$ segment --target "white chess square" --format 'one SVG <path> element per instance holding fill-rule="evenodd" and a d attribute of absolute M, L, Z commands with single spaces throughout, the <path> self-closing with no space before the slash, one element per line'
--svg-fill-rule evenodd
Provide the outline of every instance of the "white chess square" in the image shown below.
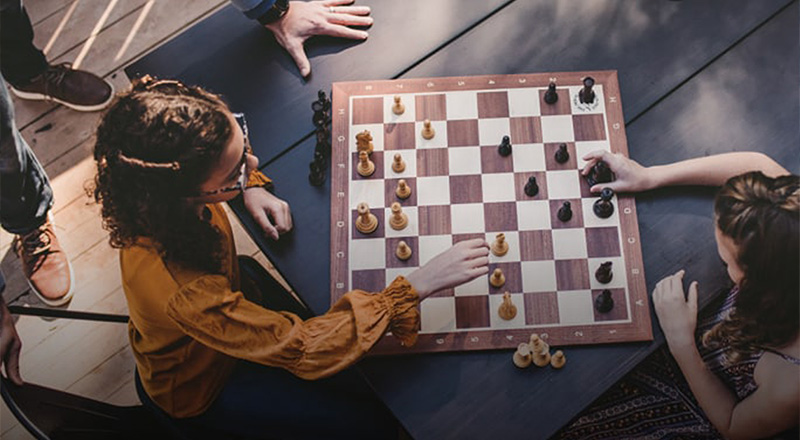
<path fill-rule="evenodd" d="M 455 287 L 454 291 L 456 296 L 470 296 L 487 295 L 489 291 L 489 286 L 488 275 L 482 275 L 466 283 Z"/>
<path fill-rule="evenodd" d="M 479 144 L 482 146 L 491 146 L 498 145 L 501 143 L 503 136 L 510 136 L 510 120 L 507 118 L 487 118 L 478 120 L 479 140 Z"/>
<path fill-rule="evenodd" d="M 384 147 L 384 128 L 383 124 L 361 124 L 357 125 L 351 125 L 350 138 L 348 141 L 351 153 L 358 151 L 357 146 L 356 135 L 365 130 L 369 131 L 373 139 L 373 151 L 383 151 Z"/>
<path fill-rule="evenodd" d="M 448 148 L 449 164 L 449 169 L 450 175 L 472 175 L 481 174 L 481 151 L 479 147 L 459 147 L 457 148 Z"/>
<path fill-rule="evenodd" d="M 449 176 L 435 176 L 433 177 L 418 177 L 416 181 L 417 199 L 418 206 L 439 205 L 450 205 L 450 191 Z"/>
<path fill-rule="evenodd" d="M 429 140 L 423 138 L 421 133 L 425 123 L 421 121 L 415 122 L 416 138 L 416 148 L 422 149 L 431 148 L 444 148 L 448 146 L 447 135 L 447 120 L 443 121 L 431 121 L 431 126 L 434 130 L 435 134 L 433 138 Z"/>
<path fill-rule="evenodd" d="M 593 289 L 600 289 L 623 288 L 627 287 L 627 276 L 623 257 L 601 257 L 599 258 L 592 258 L 588 259 L 588 264 L 590 275 L 590 287 Z M 597 281 L 595 277 L 595 271 L 599 268 L 601 264 L 608 261 L 612 262 L 612 280 L 607 284 L 603 284 Z"/>
<path fill-rule="evenodd" d="M 385 222 L 385 236 L 389 238 L 394 237 L 402 237 L 415 236 L 419 235 L 418 228 L 418 207 L 403 207 L 402 210 L 406 215 L 408 219 L 408 224 L 403 230 L 394 230 L 390 225 L 390 221 L 392 217 L 391 207 L 386 207 L 384 216 Z"/>
<path fill-rule="evenodd" d="M 578 170 L 575 170 L 569 170 L 549 171 L 546 173 L 548 197 L 552 200 L 581 198 L 580 183 L 581 177 Z"/>
<path fill-rule="evenodd" d="M 386 151 L 384 155 L 384 177 L 388 179 L 391 178 L 407 178 L 416 176 L 416 164 L 417 160 L 415 150 L 393 150 L 391 151 Z M 394 161 L 394 155 L 397 153 L 401 155 L 406 165 L 404 171 L 397 173 L 391 168 Z"/>
<path fill-rule="evenodd" d="M 502 256 L 497 256 L 490 252 L 489 257 L 489 263 L 508 262 L 515 262 L 521 260 L 520 252 L 519 235 L 517 231 L 507 231 L 502 233 L 504 233 L 505 239 L 509 246 L 508 252 Z M 491 232 L 493 233 L 486 233 L 485 236 L 486 241 L 491 245 L 496 239 L 497 233 Z"/>
<path fill-rule="evenodd" d="M 415 94 L 398 94 L 401 98 L 401 102 L 405 108 L 404 112 L 400 115 L 396 115 L 393 110 L 394 106 L 394 95 L 385 95 L 383 99 L 383 105 L 384 123 L 390 123 L 411 122 L 415 121 Z"/>
<path fill-rule="evenodd" d="M 349 251 L 349 265 L 351 271 L 357 270 L 378 269 L 382 269 L 386 266 L 385 259 L 385 240 L 382 238 L 364 239 L 350 240 Z"/>
<path fill-rule="evenodd" d="M 574 133 L 573 128 L 572 115 L 557 115 L 553 116 L 541 116 L 542 136 L 544 143 L 561 142 L 570 142 L 574 141 Z"/>
<path fill-rule="evenodd" d="M 519 88 L 508 90 L 509 107 L 510 117 L 540 116 L 539 89 L 533 88 Z"/>
<path fill-rule="evenodd" d="M 379 208 L 383 207 L 385 203 L 384 192 L 384 181 L 381 179 L 369 180 L 366 179 L 362 180 L 351 180 L 350 185 L 350 192 L 349 197 L 351 210 L 356 209 L 358 204 L 362 202 L 366 202 L 370 208 Z"/>
<path fill-rule="evenodd" d="M 512 303 L 516 306 L 517 312 L 514 318 L 510 320 L 505 320 L 500 317 L 498 311 L 500 306 L 503 302 L 503 295 L 490 295 L 489 300 L 490 324 L 493 329 L 508 329 L 510 328 L 517 329 L 525 326 L 525 314 L 524 299 L 522 294 L 511 294 L 510 297 Z"/>
<path fill-rule="evenodd" d="M 615 208 L 613 214 L 609 217 L 604 219 L 597 216 L 594 212 L 593 207 L 596 200 L 599 200 L 599 194 L 595 197 L 581 199 L 582 204 L 584 224 L 585 227 L 604 227 L 619 226 L 620 223 L 619 218 L 619 208 L 617 196 L 615 194 L 611 201 Z"/>
<path fill-rule="evenodd" d="M 418 241 L 419 262 L 420 266 L 427 264 L 431 259 L 450 248 L 452 245 L 452 237 L 449 235 L 435 235 L 433 236 L 419 236 Z"/>
<path fill-rule="evenodd" d="M 481 233 L 485 232 L 484 210 L 482 202 L 473 204 L 456 204 L 450 206 L 451 212 L 451 216 L 452 234 Z"/>
<path fill-rule="evenodd" d="M 550 229 L 551 225 L 550 207 L 548 200 L 534 200 L 530 201 L 521 201 L 516 203 L 517 213 L 518 229 L 522 231 Z"/>
<path fill-rule="evenodd" d="M 599 150 L 611 151 L 609 144 L 607 140 L 601 141 L 581 141 L 575 143 L 577 163 L 579 169 L 583 169 L 587 161 L 583 160 L 583 157 L 587 154 Z"/>
<path fill-rule="evenodd" d="M 568 86 L 572 114 L 594 114 L 603 113 L 605 110 L 604 101 L 605 101 L 603 88 L 601 84 L 596 84 L 592 89 L 595 94 L 595 101 L 591 104 L 581 104 L 579 98 L 579 93 L 583 86 Z"/>
<path fill-rule="evenodd" d="M 555 262 L 551 260 L 543 261 L 525 261 L 521 262 L 522 280 L 523 292 L 527 293 L 536 292 L 553 292 L 557 291 Z"/>
<path fill-rule="evenodd" d="M 474 119 L 478 119 L 477 100 L 477 91 L 456 91 L 454 92 L 449 92 L 445 94 L 447 119 L 451 120 Z"/>
<path fill-rule="evenodd" d="M 593 303 L 591 292 L 587 290 L 580 290 L 578 291 L 572 291 L 558 292 L 557 295 L 558 300 L 559 320 L 562 325 L 569 324 L 588 324 L 594 322 Z"/>
<path fill-rule="evenodd" d="M 484 203 L 493 202 L 505 202 L 514 201 L 516 197 L 514 175 L 510 173 L 495 173 L 491 174 L 481 174 L 483 199 Z"/>
<path fill-rule="evenodd" d="M 512 155 L 514 172 L 519 172 L 546 171 L 546 162 L 543 144 L 518 144 L 513 146 L 513 151 Z"/>
<path fill-rule="evenodd" d="M 453 297 L 435 297 L 428 298 L 420 303 L 421 313 L 420 311 L 421 324 L 420 333 L 436 333 L 454 331 L 456 326 L 455 301 Z"/>
<path fill-rule="evenodd" d="M 386 272 L 386 286 L 388 286 L 399 276 L 407 277 L 410 273 L 417 269 L 416 267 L 404 267 L 402 268 L 387 268 L 385 272 Z"/>
<path fill-rule="evenodd" d="M 556 229 L 552 230 L 554 258 L 560 260 L 586 258 L 588 255 L 585 232 L 583 228 L 575 228 L 573 229 Z"/>

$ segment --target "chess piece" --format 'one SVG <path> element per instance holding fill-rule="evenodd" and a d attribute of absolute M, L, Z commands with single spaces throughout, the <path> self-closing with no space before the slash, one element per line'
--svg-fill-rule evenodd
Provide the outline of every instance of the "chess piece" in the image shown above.
<path fill-rule="evenodd" d="M 365 202 L 360 202 L 357 207 L 358 217 L 355 226 L 358 231 L 364 234 L 369 234 L 375 231 L 378 226 L 378 221 L 376 216 L 370 212 L 369 206 Z"/>
<path fill-rule="evenodd" d="M 595 308 L 599 313 L 608 313 L 613 309 L 614 305 L 614 301 L 610 290 L 604 289 L 600 295 L 596 297 L 594 302 Z"/>
<path fill-rule="evenodd" d="M 364 177 L 369 177 L 374 173 L 375 169 L 375 164 L 370 160 L 367 152 L 363 150 L 359 152 L 359 163 L 357 169 L 358 174 Z"/>
<path fill-rule="evenodd" d="M 584 88 L 579 91 L 579 101 L 584 104 L 592 104 L 595 99 L 595 94 L 592 89 L 595 83 L 594 79 L 591 77 L 587 77 L 583 79 Z"/>
<path fill-rule="evenodd" d="M 410 247 L 405 241 L 400 241 L 397 246 L 396 253 L 397 258 L 403 261 L 410 259 L 412 255 L 412 251 Z"/>
<path fill-rule="evenodd" d="M 408 218 L 406 214 L 402 212 L 402 208 L 400 204 L 394 201 L 391 206 L 391 210 L 392 216 L 390 220 L 390 226 L 395 230 L 402 230 L 407 226 L 408 222 Z"/>
<path fill-rule="evenodd" d="M 562 368 L 565 364 L 566 361 L 564 353 L 560 350 L 558 350 L 552 355 L 551 359 L 550 364 L 554 369 L 558 369 Z"/>
<path fill-rule="evenodd" d="M 407 183 L 405 179 L 401 179 L 398 181 L 398 185 L 395 192 L 397 197 L 401 199 L 407 199 L 411 194 L 411 188 Z"/>
<path fill-rule="evenodd" d="M 614 179 L 613 173 L 608 165 L 603 161 L 597 161 L 590 169 L 586 177 L 587 182 L 590 188 L 597 184 L 602 183 L 608 183 L 613 181 Z"/>
<path fill-rule="evenodd" d="M 322 90 L 318 90 L 318 99 L 312 103 L 311 107 L 314 112 L 314 114 L 312 118 L 312 122 L 317 128 L 321 128 L 329 122 L 329 116 L 328 111 L 330 108 L 330 102 L 327 98 L 325 92 Z"/>
<path fill-rule="evenodd" d="M 372 154 L 374 148 L 373 141 L 372 143 L 373 138 L 368 130 L 364 130 L 356 135 L 357 147 L 358 152 L 365 151 L 369 154 Z"/>
<path fill-rule="evenodd" d="M 395 173 L 402 173 L 405 169 L 406 165 L 400 153 L 396 153 L 394 156 L 393 162 L 392 164 L 392 168 Z"/>
<path fill-rule="evenodd" d="M 613 214 L 614 210 L 614 206 L 611 200 L 614 194 L 612 188 L 604 188 L 601 192 L 601 196 L 593 205 L 593 210 L 597 217 L 602 218 L 608 218 Z"/>
<path fill-rule="evenodd" d="M 392 108 L 393 113 L 396 115 L 401 115 L 405 112 L 405 107 L 403 103 L 402 105 L 401 98 L 399 95 L 395 95 L 394 98 L 394 104 Z"/>
<path fill-rule="evenodd" d="M 308 177 L 309 183 L 313 186 L 320 186 L 324 183 L 325 179 L 325 173 L 319 162 L 315 160 L 309 164 L 309 173 Z"/>
<path fill-rule="evenodd" d="M 532 361 L 535 365 L 539 367 L 543 367 L 549 364 L 551 359 L 551 356 L 549 352 L 549 345 L 541 339 L 538 335 L 534 333 L 531 336 L 529 344 L 532 349 Z"/>
<path fill-rule="evenodd" d="M 595 273 L 595 277 L 597 281 L 603 284 L 608 284 L 612 280 L 613 276 L 612 267 L 612 261 L 608 261 L 601 264 L 598 268 Z"/>
<path fill-rule="evenodd" d="M 502 140 L 498 148 L 498 152 L 501 156 L 506 157 L 510 155 L 512 151 L 512 146 L 510 142 L 510 139 L 508 135 L 504 135 L 506 136 L 503 136 Z"/>
<path fill-rule="evenodd" d="M 555 160 L 560 164 L 566 163 L 569 159 L 569 153 L 567 149 L 567 145 L 565 143 L 561 143 L 558 149 L 555 153 Z"/>
<path fill-rule="evenodd" d="M 490 277 L 490 283 L 493 287 L 498 288 L 502 287 L 505 282 L 505 277 L 501 269 L 496 268 Z"/>
<path fill-rule="evenodd" d="M 503 296 L 503 300 L 498 310 L 498 314 L 500 318 L 507 321 L 512 319 L 516 316 L 517 312 L 517 307 L 512 303 L 510 292 L 505 292 Z"/>
<path fill-rule="evenodd" d="M 495 240 L 492 244 L 491 248 L 491 252 L 495 255 L 499 257 L 506 255 L 509 249 L 509 246 L 505 239 L 505 235 L 502 233 L 498 233 Z"/>
<path fill-rule="evenodd" d="M 423 128 L 421 132 L 421 136 L 425 139 L 428 140 L 432 139 L 435 135 L 435 131 L 431 124 L 430 120 L 426 119 L 423 123 Z"/>
<path fill-rule="evenodd" d="M 550 104 L 555 104 L 558 100 L 558 95 L 556 91 L 556 85 L 554 82 L 550 82 L 547 90 L 544 96 L 545 103 Z"/>
<path fill-rule="evenodd" d="M 564 201 L 562 205 L 559 209 L 557 213 L 557 218 L 563 222 L 567 222 L 571 220 L 572 216 L 571 203 L 568 201 Z"/>
<path fill-rule="evenodd" d="M 528 344 L 524 343 L 519 343 L 518 347 L 513 356 L 513 362 L 517 367 L 522 368 L 526 368 L 530 366 L 532 362 L 532 355 L 531 350 Z"/>
<path fill-rule="evenodd" d="M 524 187 L 524 191 L 527 196 L 531 197 L 535 197 L 539 191 L 539 187 L 535 176 L 530 176 L 527 182 Z"/>

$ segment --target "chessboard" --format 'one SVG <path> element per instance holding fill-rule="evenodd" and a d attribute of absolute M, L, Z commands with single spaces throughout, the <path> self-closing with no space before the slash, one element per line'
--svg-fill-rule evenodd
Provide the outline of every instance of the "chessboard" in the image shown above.
<path fill-rule="evenodd" d="M 334 83 L 332 97 L 331 210 L 331 297 L 333 302 L 352 289 L 380 292 L 398 276 L 408 274 L 459 241 L 482 236 L 493 246 L 488 274 L 460 286 L 436 293 L 420 303 L 421 330 L 415 347 L 403 347 L 389 332 L 370 353 L 385 354 L 513 348 L 536 332 L 552 346 L 652 340 L 652 331 L 634 198 L 607 193 L 604 200 L 590 193 L 587 179 L 580 174 L 585 154 L 598 149 L 628 155 L 617 71 L 595 71 L 345 82 Z M 596 213 L 595 204 L 603 202 L 602 217 Z"/>

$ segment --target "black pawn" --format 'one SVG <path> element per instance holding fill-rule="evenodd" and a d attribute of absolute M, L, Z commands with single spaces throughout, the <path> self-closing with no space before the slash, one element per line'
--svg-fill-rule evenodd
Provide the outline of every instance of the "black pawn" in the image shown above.
<path fill-rule="evenodd" d="M 614 193 L 612 189 L 608 188 L 604 188 L 601 193 L 600 199 L 594 202 L 593 209 L 594 213 L 600 218 L 607 218 L 611 216 L 614 212 L 614 206 L 611 200 Z"/>
<path fill-rule="evenodd" d="M 603 313 L 607 313 L 613 309 L 614 305 L 614 301 L 611 294 L 611 291 L 605 288 L 600 295 L 595 298 L 595 308 L 598 312 Z"/>
<path fill-rule="evenodd" d="M 595 276 L 596 280 L 602 284 L 607 284 L 612 281 L 613 276 L 612 267 L 612 261 L 608 261 L 601 264 L 595 272 Z"/>
<path fill-rule="evenodd" d="M 594 79 L 590 77 L 587 77 L 583 79 L 584 88 L 579 91 L 579 99 L 581 103 L 588 104 L 592 104 L 595 99 L 595 94 L 592 89 L 595 83 Z"/>
<path fill-rule="evenodd" d="M 535 176 L 530 176 L 527 182 L 524 187 L 524 191 L 527 196 L 532 197 L 536 196 L 539 191 L 539 187 L 536 180 Z"/>
<path fill-rule="evenodd" d="M 544 96 L 545 103 L 550 104 L 555 104 L 558 100 L 558 95 L 556 91 L 556 85 L 554 82 L 550 82 L 547 90 Z"/>
<path fill-rule="evenodd" d="M 598 161 L 590 170 L 586 178 L 588 183 L 590 187 L 600 183 L 608 183 L 613 181 L 613 174 L 609 166 L 603 161 Z"/>
<path fill-rule="evenodd" d="M 316 161 L 312 161 L 309 165 L 309 169 L 310 171 L 308 177 L 309 183 L 313 186 L 320 186 L 324 183 L 325 179 L 325 175 L 324 170 L 320 163 Z"/>
<path fill-rule="evenodd" d="M 569 159 L 569 153 L 567 149 L 567 145 L 565 143 L 561 143 L 558 149 L 555 153 L 555 159 L 558 163 L 562 164 L 567 162 Z"/>
<path fill-rule="evenodd" d="M 507 136 L 503 136 L 502 140 L 498 148 L 498 151 L 501 156 L 506 157 L 510 155 L 512 151 L 512 145 L 511 145 L 509 136 L 505 135 Z"/>
<path fill-rule="evenodd" d="M 569 201 L 565 201 L 559 209 L 557 213 L 557 217 L 560 221 L 564 222 L 568 222 L 572 217 L 572 213 L 571 204 Z"/>

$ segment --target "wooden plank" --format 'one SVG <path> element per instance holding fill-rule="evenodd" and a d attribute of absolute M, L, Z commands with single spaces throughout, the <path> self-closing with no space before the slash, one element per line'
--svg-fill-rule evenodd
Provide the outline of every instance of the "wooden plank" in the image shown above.
<path fill-rule="evenodd" d="M 51 15 L 56 13 L 64 8 L 68 8 L 71 4 L 79 2 L 83 0 L 38 0 L 36 1 L 25 1 L 23 3 L 34 26 L 38 23 L 44 20 Z"/>

